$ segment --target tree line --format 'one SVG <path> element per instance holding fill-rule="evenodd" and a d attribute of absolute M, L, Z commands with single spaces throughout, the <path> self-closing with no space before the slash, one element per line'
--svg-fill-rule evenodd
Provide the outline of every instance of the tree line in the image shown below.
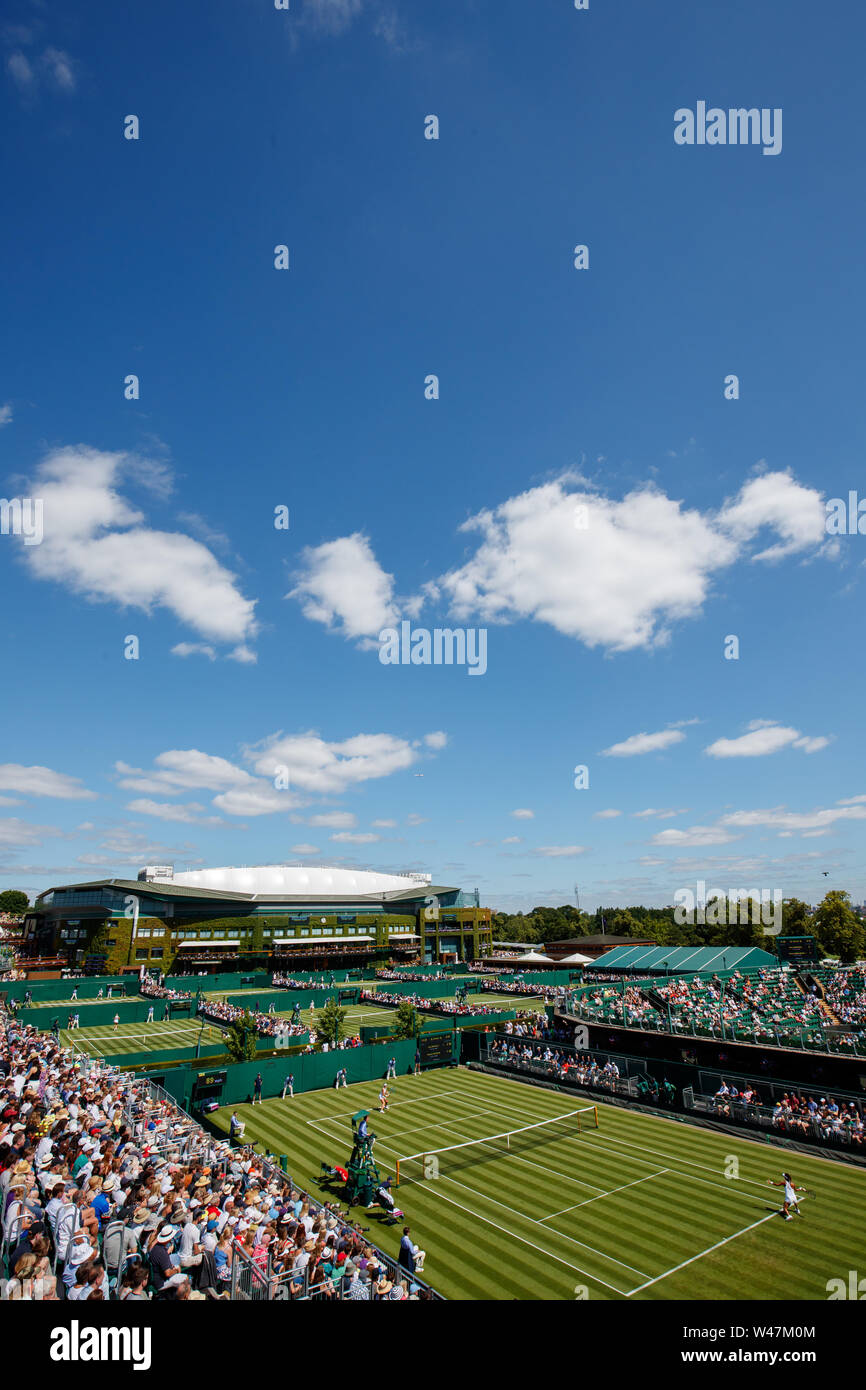
<path fill-rule="evenodd" d="M 640 906 L 600 908 L 594 913 L 584 912 L 569 904 L 553 907 L 535 906 L 530 912 L 513 914 L 497 912 L 492 915 L 493 939 L 538 945 L 601 934 L 647 940 L 664 947 L 755 946 L 776 954 L 776 935 L 765 935 L 756 899 L 745 923 L 739 919 L 745 914 L 730 904 L 730 910 L 717 913 L 726 921 L 678 924 L 674 906 L 656 908 Z M 847 892 L 831 889 L 814 910 L 798 898 L 786 898 L 781 905 L 781 928 L 778 935 L 814 937 L 821 955 L 837 956 L 846 963 L 866 957 L 866 929 Z"/>

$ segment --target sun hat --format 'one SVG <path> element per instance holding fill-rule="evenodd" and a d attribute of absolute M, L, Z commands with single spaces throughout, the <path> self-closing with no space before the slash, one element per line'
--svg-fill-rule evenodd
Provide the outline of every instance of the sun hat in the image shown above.
<path fill-rule="evenodd" d="M 173 1225 L 167 1224 L 159 1232 L 157 1236 L 157 1243 L 167 1243 L 173 1239 L 177 1233 Z"/>

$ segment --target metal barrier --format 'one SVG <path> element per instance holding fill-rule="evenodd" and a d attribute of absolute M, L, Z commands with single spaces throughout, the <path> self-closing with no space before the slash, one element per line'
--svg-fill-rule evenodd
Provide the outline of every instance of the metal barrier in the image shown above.
<path fill-rule="evenodd" d="M 530 1039 L 516 1039 L 512 1034 L 487 1035 L 483 1059 L 487 1064 L 504 1066 L 510 1070 L 528 1073 L 570 1088 L 587 1090 L 630 1097 L 636 1099 L 640 1098 L 640 1082 L 648 1076 L 641 1063 L 635 1059 L 594 1050 L 589 1079 L 579 1079 L 574 1066 L 585 1053 L 563 1044 L 538 1043 Z M 596 1060 L 600 1056 L 616 1066 L 618 1074 L 598 1066 Z M 534 1051 L 530 1058 L 519 1055 L 528 1047 Z M 554 1053 L 550 1059 L 545 1059 L 541 1053 L 548 1048 Z M 560 1067 L 564 1058 L 569 1064 L 568 1072 L 563 1072 Z"/>
<path fill-rule="evenodd" d="M 776 1116 L 775 1107 L 750 1103 L 743 1105 L 740 1100 L 724 1102 L 715 1096 L 696 1094 L 691 1086 L 683 1091 L 683 1103 L 686 1108 L 726 1123 L 732 1122 L 763 1131 L 770 1131 L 779 1136 L 797 1141 L 812 1141 L 823 1145 L 866 1149 L 866 1135 L 857 1140 L 850 1130 L 834 1128 L 831 1121 L 799 1113 Z"/>
<path fill-rule="evenodd" d="M 670 1028 L 665 1027 L 662 1019 L 646 1019 L 632 1016 L 627 1007 L 617 1012 L 598 1005 L 589 1005 L 579 1001 L 568 1008 L 567 1016 L 578 1021 L 621 1027 L 671 1036 L 745 1043 L 776 1048 L 792 1048 L 835 1056 L 866 1057 L 866 1040 L 861 1036 L 856 1038 L 857 1029 L 851 1028 L 850 1037 L 832 1038 L 823 1029 L 793 1028 L 760 1029 L 743 1027 L 730 1022 L 707 1025 L 691 1024 L 678 1015 L 672 1015 Z"/>
<path fill-rule="evenodd" d="M 224 1181 L 234 1153 L 245 1148 L 254 1155 L 254 1147 L 240 1145 L 234 1150 L 228 1141 L 217 1141 L 178 1105 L 178 1101 L 150 1079 L 137 1079 L 131 1087 L 126 1111 L 127 1121 L 133 1133 L 145 1132 L 148 1118 L 155 1115 L 166 1120 L 166 1106 L 175 1123 L 182 1124 L 187 1144 L 186 1156 L 175 1160 L 183 1163 L 193 1157 L 204 1157 L 213 1170 L 214 1177 Z M 330 1297 L 324 1287 L 309 1288 L 309 1276 L 305 1269 L 303 1283 L 295 1288 L 297 1274 L 291 1270 L 276 1270 L 269 1250 L 267 1263 L 264 1267 L 235 1244 L 232 1252 L 231 1275 L 228 1288 L 230 1299 L 238 1301 L 300 1301 Z M 424 1290 L 431 1300 L 441 1300 L 442 1296 L 415 1274 L 410 1275 L 391 1257 L 367 1240 L 377 1260 L 391 1279 L 407 1279 Z M 296 1187 L 289 1175 L 267 1157 L 255 1154 L 265 1183 Z M 314 1217 L 326 1212 L 343 1232 L 353 1232 L 352 1224 L 305 1192 L 309 1208 Z M 169 1135 L 161 1143 L 161 1153 L 165 1155 L 179 1149 L 178 1135 Z M 340 1301 L 345 1297 L 341 1279 L 333 1296 Z M 152 1142 L 148 1147 L 152 1154 L 155 1146 Z"/>

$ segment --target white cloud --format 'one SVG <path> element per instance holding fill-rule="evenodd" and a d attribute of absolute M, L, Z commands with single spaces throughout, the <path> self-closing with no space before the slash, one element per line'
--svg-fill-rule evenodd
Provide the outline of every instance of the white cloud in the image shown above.
<path fill-rule="evenodd" d="M 132 800 L 127 806 L 127 810 L 136 813 L 149 815 L 173 822 L 215 825 L 223 823 L 219 817 L 203 815 L 205 808 L 198 803 L 159 803 L 146 798 Z"/>
<path fill-rule="evenodd" d="M 531 489 L 469 519 L 461 528 L 481 536 L 474 554 L 464 564 L 423 586 L 428 600 L 446 599 L 455 618 L 505 623 L 525 619 L 546 623 L 562 634 L 614 652 L 667 644 L 674 624 L 700 615 L 716 573 L 748 560 L 768 560 L 825 547 L 822 494 L 796 483 L 789 473 L 776 471 L 751 480 L 716 512 L 689 508 L 649 484 L 617 500 L 606 497 L 571 475 Z M 305 553 L 307 570 L 291 596 L 301 598 L 306 615 L 339 629 L 349 638 L 369 638 L 394 621 L 394 579 L 380 568 L 365 537 L 355 534 Z M 752 555 L 749 547 L 761 530 L 776 534 L 778 542 Z"/>
<path fill-rule="evenodd" d="M 30 487 L 31 494 L 44 500 L 44 537 L 40 545 L 22 546 L 23 558 L 36 578 L 58 582 L 91 601 L 108 602 L 150 613 L 154 607 L 163 607 L 202 636 L 217 642 L 241 644 L 255 634 L 254 602 L 243 597 L 233 576 L 202 543 L 183 533 L 150 529 L 143 515 L 117 490 L 123 473 L 136 472 L 139 480 L 158 492 L 165 489 L 165 469 L 158 463 L 75 445 L 51 452 L 40 465 Z"/>
<path fill-rule="evenodd" d="M 587 852 L 586 847 L 575 845 L 570 846 L 545 846 L 536 848 L 532 851 L 533 855 L 546 858 L 569 858 L 576 857 Z"/>
<path fill-rule="evenodd" d="M 396 625 L 400 616 L 394 602 L 393 576 L 386 573 L 376 560 L 367 537 L 358 533 L 303 550 L 301 557 L 303 568 L 295 577 L 297 581 L 286 597 L 299 600 L 304 617 L 324 624 L 349 639 L 375 639 L 383 628 Z"/>
<path fill-rule="evenodd" d="M 720 825 L 744 828 L 766 827 L 789 831 L 812 832 L 824 832 L 840 821 L 853 820 L 860 821 L 866 819 L 866 805 L 848 805 L 802 813 L 790 812 L 784 807 L 727 813 L 720 818 Z"/>
<path fill-rule="evenodd" d="M 739 549 L 733 539 L 718 530 L 712 520 L 649 487 L 636 490 L 617 502 L 590 491 L 568 491 L 565 479 L 536 487 L 470 519 L 461 529 L 478 531 L 482 537 L 474 557 L 438 581 L 459 618 L 476 614 L 490 622 L 527 618 L 543 622 L 591 647 L 601 646 L 618 652 L 667 642 L 671 622 L 698 615 L 706 598 L 712 573 L 733 563 Z M 576 527 L 577 507 L 585 507 L 586 526 Z"/>
<path fill-rule="evenodd" d="M 424 743 L 429 747 L 437 750 L 445 747 L 448 742 L 448 734 L 442 731 L 430 732 L 424 736 Z"/>
<path fill-rule="evenodd" d="M 397 824 L 397 821 L 392 819 L 379 819 L 372 821 L 373 828 L 396 828 Z"/>
<path fill-rule="evenodd" d="M 36 78 L 31 64 L 27 57 L 20 51 L 15 51 L 8 57 L 6 65 L 8 73 L 20 91 L 26 93 L 32 91 L 36 84 Z"/>
<path fill-rule="evenodd" d="M 593 818 L 598 819 L 613 819 L 622 815 L 622 811 L 615 809 L 607 809 L 594 813 Z"/>
<path fill-rule="evenodd" d="M 424 823 L 429 819 L 422 816 L 418 813 L 411 813 L 407 816 L 406 821 L 407 825 L 414 827 Z"/>
<path fill-rule="evenodd" d="M 192 846 L 187 842 L 170 844 L 154 839 L 149 832 L 133 822 L 111 827 L 95 850 L 78 856 L 78 863 L 91 867 L 107 866 L 113 869 L 119 865 L 134 865 L 138 867 L 147 863 L 171 863 L 177 861 L 189 866 L 202 862 L 191 857 Z"/>
<path fill-rule="evenodd" d="M 345 32 L 361 14 L 363 9 L 363 0 L 303 0 L 302 14 L 309 27 L 321 33 L 333 36 L 338 36 Z"/>
<path fill-rule="evenodd" d="M 696 825 L 683 830 L 677 829 L 670 829 L 658 832 L 652 838 L 650 842 L 654 846 L 679 848 L 692 847 L 702 847 L 729 843 L 738 838 L 719 826 L 704 826 Z"/>
<path fill-rule="evenodd" d="M 684 740 L 685 735 L 677 729 L 672 728 L 655 733 L 638 733 L 602 751 L 601 756 L 624 757 L 637 756 L 666 749 Z"/>
<path fill-rule="evenodd" d="M 9 403 L 0 406 L 0 429 L 13 421 L 13 406 Z"/>
<path fill-rule="evenodd" d="M 201 655 L 206 656 L 209 660 L 214 661 L 217 654 L 215 649 L 208 644 L 200 643 L 191 643 L 183 642 L 177 644 L 171 648 L 171 653 L 180 657 L 187 657 L 193 655 Z"/>
<path fill-rule="evenodd" d="M 304 33 L 315 38 L 340 38 L 363 16 L 368 19 L 370 32 L 379 39 L 395 54 L 401 55 L 412 51 L 418 46 L 407 39 L 402 18 L 396 7 L 385 0 L 300 0 L 301 10 L 293 25 L 291 42 L 297 46 L 299 33 Z"/>
<path fill-rule="evenodd" d="M 56 827 L 28 823 L 15 817 L 0 818 L 0 848 L 4 849 L 36 846 L 41 844 L 44 839 L 61 836 L 62 832 Z"/>
<path fill-rule="evenodd" d="M 55 771 L 47 767 L 37 765 L 28 766 L 12 763 L 0 764 L 0 790 L 17 792 L 25 795 L 56 798 L 66 800 L 95 799 L 96 794 L 83 786 L 79 779 Z"/>
<path fill-rule="evenodd" d="M 512 817 L 519 819 L 533 819 L 535 814 L 533 810 L 525 808 L 519 808 L 514 810 L 510 813 Z"/>
<path fill-rule="evenodd" d="M 340 742 L 328 743 L 313 731 L 297 735 L 276 734 L 244 750 L 247 759 L 259 773 L 271 776 L 275 765 L 287 766 L 291 787 L 318 794 L 340 794 L 350 787 L 407 769 L 417 761 L 418 754 L 407 740 L 387 734 L 359 734 Z"/>
<path fill-rule="evenodd" d="M 220 793 L 213 798 L 213 805 L 228 814 L 239 816 L 254 816 L 281 813 L 296 809 L 305 803 L 287 789 L 278 789 L 263 780 L 249 787 L 236 787 Z"/>
<path fill-rule="evenodd" d="M 295 854 L 311 856 L 320 854 L 321 852 L 317 846 L 305 843 L 302 843 L 291 846 L 291 852 Z"/>
<path fill-rule="evenodd" d="M 517 844 L 522 843 L 522 837 L 516 836 L 510 836 L 502 839 L 501 844 Z"/>
<path fill-rule="evenodd" d="M 808 754 L 819 751 L 828 746 L 831 741 L 827 736 L 808 737 L 804 736 L 795 740 L 793 746 L 802 749 Z"/>
<path fill-rule="evenodd" d="M 311 827 L 330 828 L 350 828 L 355 826 L 357 819 L 353 813 L 347 812 L 318 813 L 309 817 L 307 822 Z"/>
<path fill-rule="evenodd" d="M 661 809 L 657 808 L 647 808 L 639 812 L 631 813 L 634 818 L 649 818 L 668 819 L 686 813 L 683 809 L 678 810 L 670 808 Z"/>
<path fill-rule="evenodd" d="M 716 758 L 756 757 L 769 755 L 790 746 L 800 748 L 807 753 L 813 753 L 827 746 L 831 740 L 825 737 L 805 737 L 796 729 L 765 720 L 756 720 L 747 725 L 748 732 L 734 739 L 719 738 L 704 750 L 709 756 Z"/>
<path fill-rule="evenodd" d="M 363 844 L 367 844 L 379 842 L 382 837 L 370 832 L 356 832 L 343 831 L 334 833 L 329 837 L 331 841 L 340 843 Z"/>
<path fill-rule="evenodd" d="M 40 61 L 43 68 L 52 84 L 62 91 L 71 92 L 75 90 L 77 83 L 74 61 L 67 52 L 50 46 L 43 53 Z"/>
<path fill-rule="evenodd" d="M 121 762 L 115 764 L 116 770 L 124 775 L 120 785 L 126 789 L 175 795 L 183 790 L 198 789 L 220 792 L 234 788 L 254 788 L 260 785 L 250 773 L 221 757 L 195 749 L 165 751 L 154 759 L 155 767 L 152 772 L 144 773 Z"/>
<path fill-rule="evenodd" d="M 825 526 L 826 514 L 821 494 L 796 482 L 789 473 L 773 472 L 753 479 L 742 488 L 737 498 L 725 504 L 719 515 L 719 526 L 741 544 L 751 540 L 763 529 L 773 530 L 781 537 L 780 541 L 752 557 L 756 560 L 777 560 L 790 554 L 821 546 L 826 538 Z"/>

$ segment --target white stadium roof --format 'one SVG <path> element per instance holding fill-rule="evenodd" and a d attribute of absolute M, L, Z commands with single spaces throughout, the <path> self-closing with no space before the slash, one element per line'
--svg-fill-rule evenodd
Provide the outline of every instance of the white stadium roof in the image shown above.
<path fill-rule="evenodd" d="M 269 865 L 265 866 L 211 868 L 172 873 L 163 871 L 159 866 L 147 870 L 147 881 L 169 883 L 181 887 L 255 895 L 323 896 L 377 895 L 414 889 L 421 891 L 431 882 L 431 876 L 413 873 L 397 874 L 328 866 L 308 866 Z"/>

